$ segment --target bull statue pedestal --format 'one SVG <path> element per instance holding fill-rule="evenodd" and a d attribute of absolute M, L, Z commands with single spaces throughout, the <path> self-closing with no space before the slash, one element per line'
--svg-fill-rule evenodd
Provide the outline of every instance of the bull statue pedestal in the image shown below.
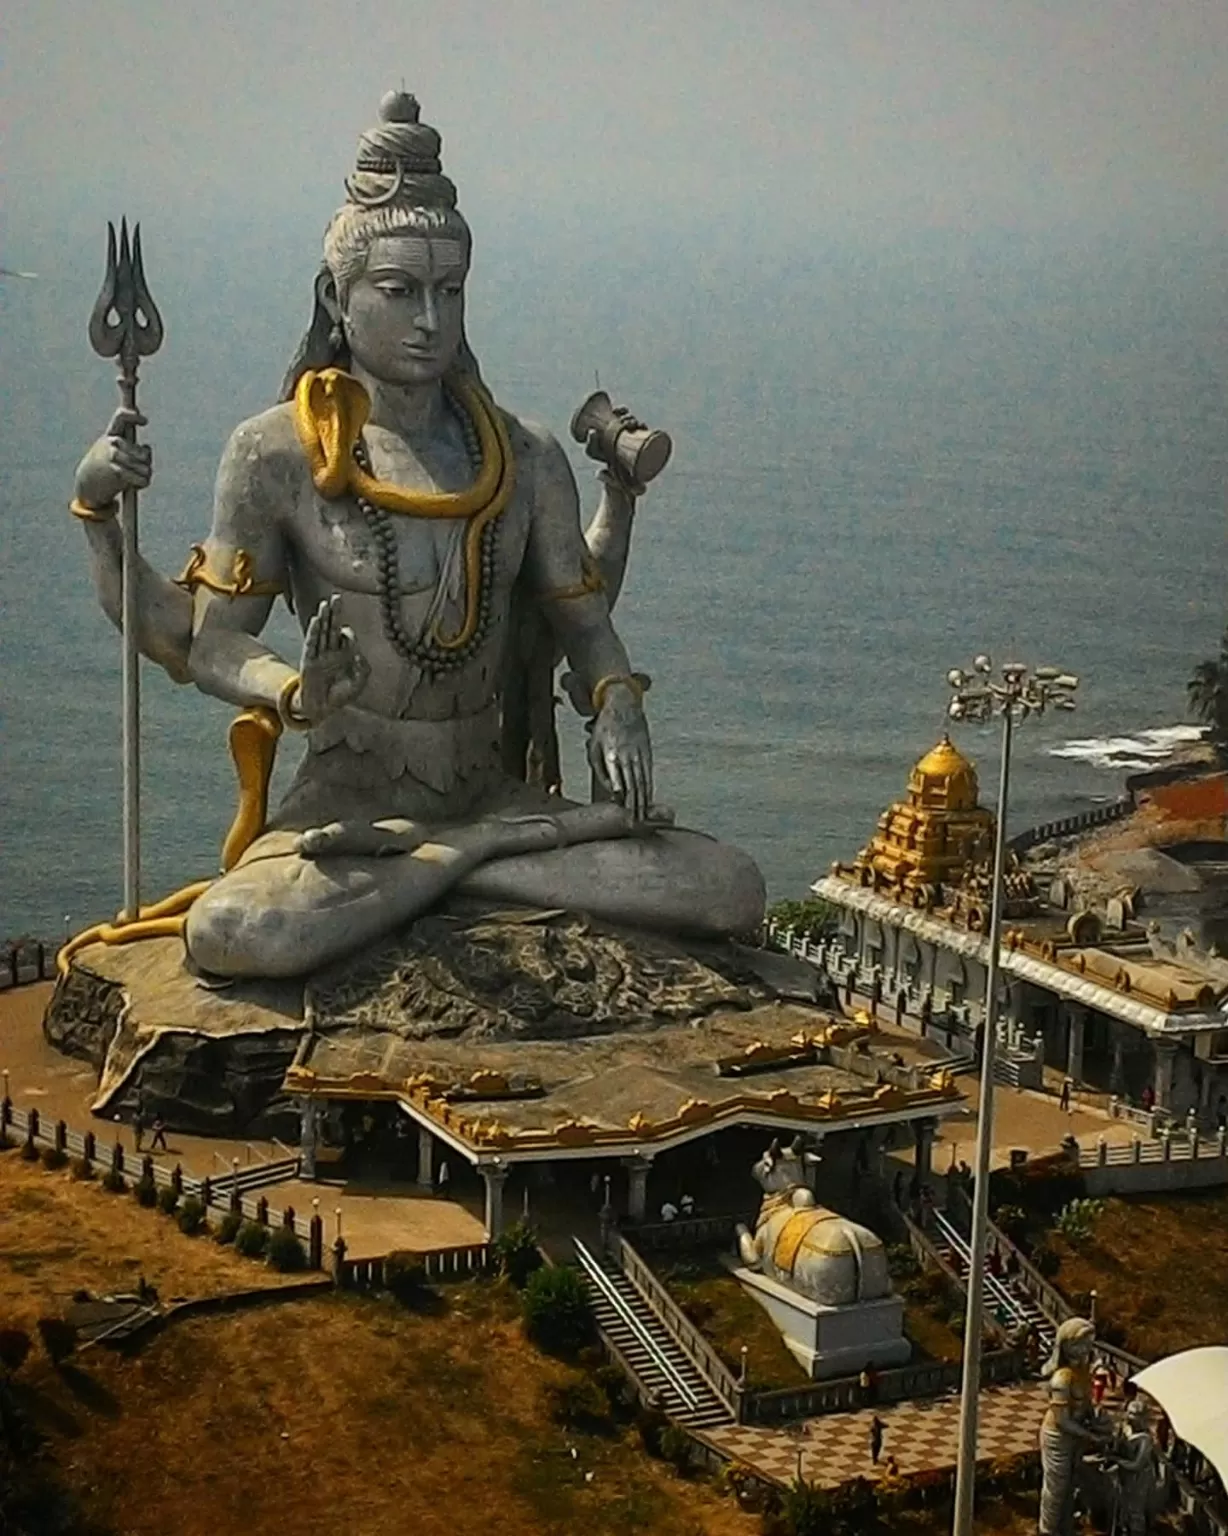
<path fill-rule="evenodd" d="M 764 1193 L 754 1233 L 739 1227 L 739 1251 L 743 1266 L 732 1266 L 732 1273 L 775 1322 L 788 1349 L 814 1380 L 856 1373 L 868 1366 L 891 1367 L 907 1363 L 912 1347 L 903 1334 L 904 1300 L 892 1293 L 885 1252 L 881 1240 L 871 1231 L 817 1204 L 804 1176 L 805 1162 L 816 1158 L 803 1150 L 799 1139 L 783 1153 L 775 1141 L 752 1170 Z"/>

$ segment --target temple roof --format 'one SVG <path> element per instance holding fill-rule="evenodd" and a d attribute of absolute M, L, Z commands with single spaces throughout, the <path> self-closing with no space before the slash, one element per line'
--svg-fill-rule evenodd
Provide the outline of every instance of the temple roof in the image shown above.
<path fill-rule="evenodd" d="M 942 739 L 916 763 L 910 776 L 909 789 L 915 805 L 957 811 L 971 810 L 977 808 L 979 787 L 974 765 L 953 744 L 945 732 Z"/>

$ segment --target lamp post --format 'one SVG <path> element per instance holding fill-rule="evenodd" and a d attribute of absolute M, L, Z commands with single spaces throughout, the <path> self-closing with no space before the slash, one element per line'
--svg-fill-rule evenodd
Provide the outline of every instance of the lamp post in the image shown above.
<path fill-rule="evenodd" d="M 1011 748 L 1015 724 L 1050 707 L 1066 710 L 1074 709 L 1073 693 L 1079 679 L 1050 666 L 1033 669 L 1018 663 L 1003 664 L 996 681 L 990 657 L 979 655 L 970 674 L 956 668 L 947 674 L 952 696 L 948 711 L 951 720 L 984 722 L 1001 716 L 1002 734 L 981 1061 L 962 1378 L 953 1536 L 972 1536 L 982 1339 L 997 1017 L 997 995 Z"/>

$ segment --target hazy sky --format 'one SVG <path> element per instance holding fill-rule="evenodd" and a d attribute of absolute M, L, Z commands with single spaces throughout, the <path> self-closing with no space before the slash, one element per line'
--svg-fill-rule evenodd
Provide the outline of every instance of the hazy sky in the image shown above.
<path fill-rule="evenodd" d="M 1228 221 L 1228 4 L 1223 0 L 625 0 L 6 0 L 1 26 L 5 201 L 4 259 L 22 263 L 23 232 L 74 205 L 91 228 L 105 211 L 179 213 L 190 225 L 225 210 L 256 228 L 276 211 L 305 212 L 318 226 L 337 203 L 358 133 L 373 121 L 380 92 L 404 78 L 444 137 L 445 164 L 472 219 L 513 217 L 517 202 L 541 207 L 561 229 L 645 226 L 667 210 L 704 225 L 728 208 L 738 231 L 760 231 L 768 261 L 774 232 L 865 223 L 912 228 L 1043 228 L 1082 219 L 1171 219 L 1214 227 Z"/>

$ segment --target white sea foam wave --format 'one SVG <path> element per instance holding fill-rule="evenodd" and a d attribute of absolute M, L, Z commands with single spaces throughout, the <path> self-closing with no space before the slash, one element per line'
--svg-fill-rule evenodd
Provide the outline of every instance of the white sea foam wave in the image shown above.
<path fill-rule="evenodd" d="M 1179 747 L 1200 740 L 1203 728 L 1195 725 L 1180 724 L 1145 730 L 1131 736 L 1073 739 L 1049 749 L 1048 755 L 1085 762 L 1094 767 L 1117 771 L 1142 771 L 1153 768 L 1171 758 Z"/>

